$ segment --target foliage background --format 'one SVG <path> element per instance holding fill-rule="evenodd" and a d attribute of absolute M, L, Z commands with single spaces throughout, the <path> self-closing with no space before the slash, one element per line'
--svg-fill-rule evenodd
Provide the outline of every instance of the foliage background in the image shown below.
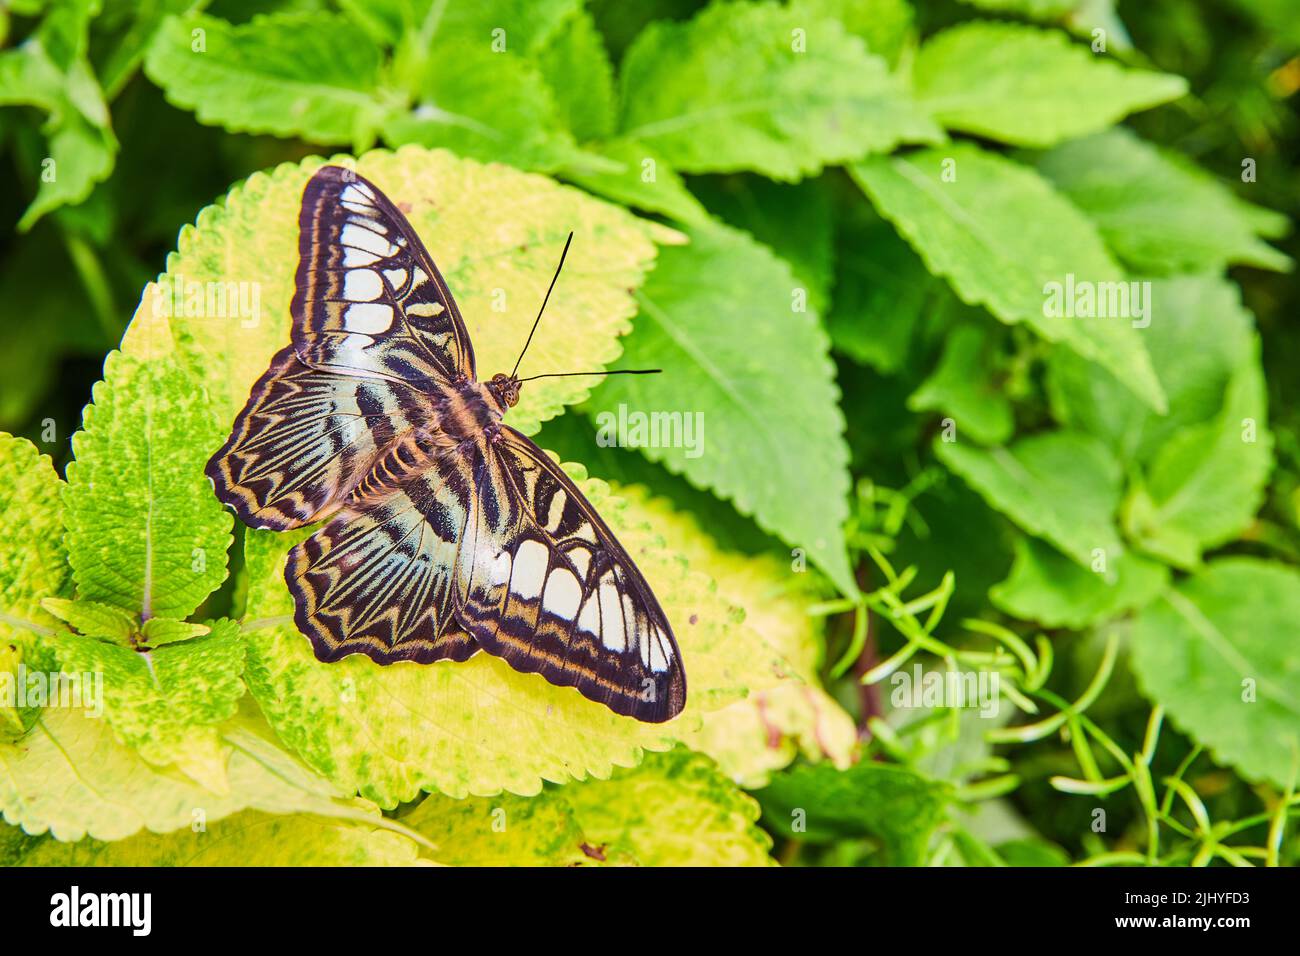
<path fill-rule="evenodd" d="M 55 707 L 0 711 L 0 857 L 11 863 L 283 863 L 1294 864 L 1300 665 L 1294 620 L 1300 615 L 1296 239 L 1300 14 L 1292 0 L 1061 0 L 510 3 L 21 0 L 0 5 L 0 149 L 10 187 L 0 197 L 0 431 L 5 541 L 0 549 L 0 665 L 106 673 L 105 721 Z M 413 217 L 468 313 L 480 353 L 513 355 L 564 232 L 581 234 L 546 336 L 545 368 L 664 365 L 666 376 L 532 389 L 521 414 L 539 442 L 598 477 L 589 492 L 634 549 L 684 637 L 693 706 L 663 732 L 634 726 L 489 661 L 378 674 L 365 661 L 321 670 L 283 620 L 282 539 L 243 533 L 210 499 L 200 470 L 286 326 L 232 341 L 207 323 L 158 323 L 141 291 L 159 274 L 262 282 L 269 315 L 285 314 L 294 206 L 313 159 L 379 147 L 361 161 L 385 187 L 439 195 Z M 1043 285 L 1069 274 L 1152 282 L 1151 327 L 1042 316 Z M 618 407 L 704 411 L 706 454 L 598 447 L 595 416 Z M 943 706 L 894 707 L 890 674 L 917 664 L 1000 675 L 999 718 Z M 490 290 L 505 286 L 519 309 L 493 320 Z M 514 223 L 522 231 L 517 256 L 489 255 Z M 520 176 L 539 172 L 587 194 Z"/>

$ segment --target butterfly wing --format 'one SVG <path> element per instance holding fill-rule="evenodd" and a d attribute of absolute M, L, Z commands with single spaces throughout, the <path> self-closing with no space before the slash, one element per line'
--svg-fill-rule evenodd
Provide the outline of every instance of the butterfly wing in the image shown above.
<path fill-rule="evenodd" d="M 639 570 L 578 489 L 540 449 L 514 430 L 501 426 L 500 440 L 439 447 L 438 436 L 404 438 L 353 493 L 337 517 L 290 552 L 285 576 L 296 602 L 296 623 L 311 638 L 318 659 L 329 661 L 360 652 L 380 663 L 465 658 L 478 647 L 502 658 L 518 671 L 539 673 L 555 685 L 570 686 L 619 713 L 654 723 L 672 718 L 685 706 L 685 677 L 669 622 Z"/>
<path fill-rule="evenodd" d="M 467 592 L 457 614 L 461 624 L 485 650 L 524 672 L 537 672 L 554 684 L 575 687 L 585 696 L 623 714 L 651 723 L 676 717 L 686 702 L 685 676 L 671 626 L 639 569 L 587 500 L 553 460 L 520 433 L 503 424 L 497 440 L 487 443 L 485 460 L 479 469 L 478 497 L 482 515 L 462 553 L 472 564 Z"/>
<path fill-rule="evenodd" d="M 372 184 L 341 166 L 325 166 L 305 186 L 300 215 L 299 262 L 292 306 L 292 345 L 275 355 L 267 372 L 256 383 L 225 444 L 207 464 L 218 497 L 251 526 L 285 530 L 318 520 L 337 508 L 401 433 L 431 419 L 437 398 L 451 382 L 474 375 L 473 351 L 453 298 L 404 215 Z"/>
<path fill-rule="evenodd" d="M 304 364 L 290 345 L 275 355 L 268 370 L 258 379 L 225 444 L 209 461 L 205 470 L 219 499 L 233 508 L 243 522 L 253 527 L 286 530 L 316 521 L 339 505 L 397 436 L 432 415 L 432 401 L 427 395 L 401 383 L 318 370 Z"/>
<path fill-rule="evenodd" d="M 299 263 L 292 305 L 294 346 L 304 363 L 320 369 L 408 382 L 424 388 L 475 377 L 474 355 L 468 333 L 448 287 L 406 217 L 377 187 L 349 169 L 324 165 L 305 186 L 300 214 Z"/>
<path fill-rule="evenodd" d="M 465 660 L 480 647 L 456 625 L 454 610 L 456 595 L 455 569 L 463 542 L 473 535 L 472 522 L 477 518 L 471 462 L 437 435 L 418 431 L 403 437 L 350 495 L 337 517 L 290 551 L 284 576 L 295 599 L 295 620 L 300 631 L 310 638 L 317 658 L 328 663 L 359 652 L 384 665 L 402 660 L 427 663 L 442 659 Z"/>

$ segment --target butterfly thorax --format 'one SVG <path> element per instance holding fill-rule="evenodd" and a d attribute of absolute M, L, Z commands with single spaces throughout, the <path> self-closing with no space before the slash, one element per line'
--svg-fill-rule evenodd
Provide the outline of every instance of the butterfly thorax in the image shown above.
<path fill-rule="evenodd" d="M 485 384 L 467 378 L 441 394 L 437 409 L 437 427 L 443 434 L 457 442 L 476 439 L 486 433 L 490 435 L 503 417 L 507 409 L 517 402 L 519 385 L 517 380 L 499 374 Z"/>

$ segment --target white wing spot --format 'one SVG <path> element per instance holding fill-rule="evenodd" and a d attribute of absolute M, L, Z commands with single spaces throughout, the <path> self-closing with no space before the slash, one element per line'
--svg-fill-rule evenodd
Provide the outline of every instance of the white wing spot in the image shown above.
<path fill-rule="evenodd" d="M 566 620 L 572 621 L 578 612 L 582 594 L 578 580 L 569 569 L 560 567 L 553 570 L 547 578 L 543 603 L 544 610 Z"/>
<path fill-rule="evenodd" d="M 555 532 L 559 527 L 562 520 L 567 502 L 567 497 L 563 491 L 557 490 L 551 500 L 545 525 L 546 529 L 551 532 Z"/>
<path fill-rule="evenodd" d="M 627 642 L 617 589 L 611 578 L 607 578 L 600 584 L 599 597 L 602 621 L 602 642 L 609 650 L 620 651 L 626 650 Z"/>
<path fill-rule="evenodd" d="M 404 306 L 406 313 L 412 316 L 425 317 L 435 317 L 444 311 L 444 307 L 439 303 L 414 303 Z"/>
<path fill-rule="evenodd" d="M 583 607 L 577 622 L 578 628 L 590 635 L 596 635 L 599 630 L 599 616 L 598 611 L 599 605 L 597 592 L 593 592 L 588 598 Z"/>
<path fill-rule="evenodd" d="M 370 252 L 350 246 L 345 246 L 343 265 L 347 267 L 363 267 L 370 266 L 380 261 L 380 256 Z"/>
<path fill-rule="evenodd" d="M 406 269 L 388 269 L 384 270 L 384 275 L 391 287 L 395 289 L 400 289 L 405 284 L 408 273 Z"/>
<path fill-rule="evenodd" d="M 344 314 L 344 325 L 348 332 L 371 334 L 376 334 L 388 330 L 392 325 L 394 314 L 392 307 L 378 303 L 359 303 L 348 306 Z"/>
<path fill-rule="evenodd" d="M 340 196 L 341 200 L 345 202 L 352 202 L 370 205 L 374 197 L 370 190 L 358 183 L 351 183 L 342 192 Z"/>
<path fill-rule="evenodd" d="M 567 551 L 567 556 L 574 565 L 582 579 L 585 580 L 589 570 L 591 557 L 589 552 L 585 549 L 580 547 L 575 547 Z"/>
<path fill-rule="evenodd" d="M 655 672 L 662 672 L 667 670 L 671 653 L 668 649 L 667 637 L 656 627 L 649 636 L 650 652 L 650 669 Z"/>
<path fill-rule="evenodd" d="M 368 251 L 380 256 L 392 256 L 399 250 L 383 237 L 374 231 L 349 222 L 343 229 L 340 237 L 343 244 Z"/>
<path fill-rule="evenodd" d="M 384 288 L 381 280 L 377 272 L 367 269 L 354 269 L 346 272 L 344 278 L 344 298 L 353 302 L 369 302 L 379 298 L 383 294 Z"/>
<path fill-rule="evenodd" d="M 525 600 L 536 598 L 541 592 L 549 560 L 549 551 L 539 542 L 528 538 L 519 546 L 514 559 L 514 571 L 510 584 L 510 590 L 517 596 Z"/>

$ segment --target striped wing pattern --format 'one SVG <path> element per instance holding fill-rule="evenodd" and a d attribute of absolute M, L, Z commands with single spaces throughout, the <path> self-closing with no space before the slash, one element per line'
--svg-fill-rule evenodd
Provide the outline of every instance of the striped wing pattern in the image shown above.
<path fill-rule="evenodd" d="M 475 376 L 474 355 L 468 334 L 449 289 L 403 214 L 372 184 L 348 169 L 325 165 L 312 178 L 305 189 L 300 215 L 300 257 L 291 309 L 294 320 L 293 343 L 302 361 L 311 366 L 361 376 L 387 378 L 410 382 L 426 389 Z"/>
<path fill-rule="evenodd" d="M 329 518 L 324 526 L 289 552 L 284 576 L 295 599 L 295 621 L 323 662 L 360 652 L 380 664 L 466 659 L 481 649 L 638 720 L 660 722 L 674 717 L 685 706 L 685 676 L 668 619 L 630 556 L 559 466 L 519 432 L 467 409 L 477 393 L 472 346 L 451 294 L 405 217 L 375 186 L 348 170 L 326 165 L 304 188 L 291 345 L 276 354 L 207 470 L 219 497 L 252 526 L 282 530 Z"/>
<path fill-rule="evenodd" d="M 460 623 L 486 651 L 504 659 L 521 672 L 537 672 L 554 684 L 575 687 L 584 695 L 622 714 L 655 723 L 674 717 L 685 704 L 685 676 L 669 622 L 640 571 L 587 500 L 553 460 L 517 431 L 502 425 L 498 441 L 489 442 L 478 488 L 484 518 L 479 524 L 468 590 L 459 612 Z"/>
<path fill-rule="evenodd" d="M 427 395 L 403 384 L 318 370 L 304 364 L 290 345 L 275 355 L 267 372 L 255 383 L 246 406 L 237 417 L 229 439 L 209 461 L 206 470 L 217 494 L 250 527 L 285 530 L 310 524 L 337 508 L 397 436 L 428 417 L 433 404 Z"/>
<path fill-rule="evenodd" d="M 318 659 L 329 662 L 359 652 L 382 664 L 405 660 L 424 664 L 443 659 L 464 660 L 481 648 L 455 625 L 454 567 L 470 521 L 475 517 L 472 477 L 464 471 L 465 460 L 426 434 L 414 431 L 399 441 L 351 495 L 337 517 L 290 551 L 284 576 L 295 598 L 295 622 L 311 640 Z"/>
<path fill-rule="evenodd" d="M 462 659 L 480 647 L 525 672 L 537 672 L 556 685 L 570 686 L 619 713 L 653 723 L 671 718 L 685 705 L 685 679 L 670 625 L 639 570 L 580 492 L 551 459 L 523 436 L 503 426 L 500 439 L 466 447 L 440 445 L 436 437 L 403 439 L 355 492 L 337 518 L 291 551 L 285 576 L 296 598 L 298 627 L 312 639 L 318 659 L 329 661 L 360 652 L 381 663 Z"/>

